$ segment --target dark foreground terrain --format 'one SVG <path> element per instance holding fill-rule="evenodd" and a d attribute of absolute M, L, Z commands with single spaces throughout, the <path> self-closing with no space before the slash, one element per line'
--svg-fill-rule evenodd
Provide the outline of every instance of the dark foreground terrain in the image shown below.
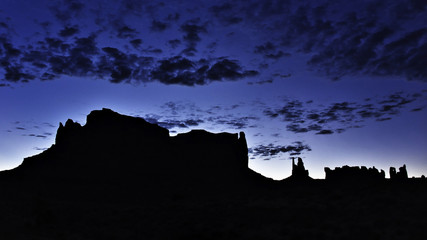
<path fill-rule="evenodd" d="M 199 130 L 171 137 L 167 130 L 138 118 L 121 115 L 110 110 L 104 109 L 89 113 L 85 127 L 69 120 L 58 128 L 55 144 L 43 153 L 28 158 L 16 169 L 0 172 L 0 239 L 208 239 L 427 239 L 427 181 L 423 179 L 386 179 L 376 176 L 368 179 L 347 177 L 345 181 L 341 181 L 341 170 L 329 171 L 332 180 L 312 180 L 300 159 L 293 166 L 292 176 L 282 181 L 273 181 L 254 172 L 248 168 L 247 147 L 244 133 L 236 134 L 223 133 L 215 134 Z M 355 169 L 357 173 L 373 172 Z M 351 172 L 356 168 L 342 168 Z"/>
<path fill-rule="evenodd" d="M 81 184 L 66 185 L 1 184 L 0 213 L 0 239 L 427 239 L 427 199 L 425 183 L 416 182 L 350 186 L 329 184 L 322 181 L 315 181 L 309 184 L 282 183 L 272 186 L 243 188 L 222 192 L 196 189 L 184 191 L 148 191 L 142 186 L 134 185 L 128 189 L 122 186 Z"/>

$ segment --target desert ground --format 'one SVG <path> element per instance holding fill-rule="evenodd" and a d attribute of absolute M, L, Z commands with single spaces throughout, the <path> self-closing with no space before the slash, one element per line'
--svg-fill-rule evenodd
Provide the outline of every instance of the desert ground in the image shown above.
<path fill-rule="evenodd" d="M 244 189 L 213 190 L 207 189 L 158 189 L 148 184 L 133 183 L 126 186 L 113 184 L 87 183 L 76 184 L 56 183 L 0 182 L 0 239 L 7 239 L 427 239 L 427 195 L 426 182 L 419 179 L 410 179 L 406 182 L 392 182 L 348 184 L 340 183 L 329 183 L 324 180 L 314 180 L 306 183 L 290 182 L 278 182 L 274 186 L 270 185 L 249 186 Z"/>

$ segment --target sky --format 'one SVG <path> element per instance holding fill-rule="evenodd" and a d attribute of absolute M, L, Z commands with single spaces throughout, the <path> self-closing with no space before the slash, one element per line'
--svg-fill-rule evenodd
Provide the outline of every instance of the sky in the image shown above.
<path fill-rule="evenodd" d="M 27 157 L 40 153 L 53 144 L 59 123 L 71 119 L 85 125 L 87 114 L 96 109 L 109 108 L 122 114 L 140 117 L 169 129 L 171 136 L 195 129 L 205 129 L 212 132 L 245 132 L 249 149 L 249 167 L 270 178 L 283 179 L 291 174 L 291 157 L 301 157 L 313 178 L 325 178 L 324 167 L 365 166 L 385 170 L 387 174 L 390 166 L 398 168 L 406 163 L 409 176 L 427 175 L 427 2 L 423 0 L 328 1 L 256 0 L 234 1 L 48 0 L 1 0 L 0 13 L 0 170 L 15 168 Z"/>

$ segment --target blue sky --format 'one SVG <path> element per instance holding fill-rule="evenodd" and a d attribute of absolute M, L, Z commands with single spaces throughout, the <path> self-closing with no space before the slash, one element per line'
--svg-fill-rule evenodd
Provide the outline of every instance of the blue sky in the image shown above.
<path fill-rule="evenodd" d="M 172 135 L 200 128 L 215 132 L 246 132 L 250 154 L 249 167 L 267 176 L 279 179 L 291 175 L 289 156 L 301 156 L 312 177 L 324 178 L 323 167 L 354 165 L 375 166 L 388 172 L 388 167 L 406 164 L 410 176 L 419 176 L 427 173 L 427 111 L 427 70 L 425 66 L 427 57 L 427 4 L 423 1 L 361 1 L 356 4 L 343 1 L 141 1 L 134 0 L 116 1 L 86 1 L 72 0 L 50 1 L 18 1 L 5 1 L 0 8 L 0 151 L 0 170 L 18 166 L 25 157 L 39 153 L 53 144 L 58 124 L 70 118 L 84 124 L 86 115 L 92 110 L 107 107 L 123 114 L 142 117 L 169 129 Z"/>

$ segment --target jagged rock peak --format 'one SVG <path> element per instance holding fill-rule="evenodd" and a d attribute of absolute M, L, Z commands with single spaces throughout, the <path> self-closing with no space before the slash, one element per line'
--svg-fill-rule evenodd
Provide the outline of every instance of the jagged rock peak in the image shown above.
<path fill-rule="evenodd" d="M 127 130 L 132 129 L 137 132 L 143 130 L 150 133 L 165 136 L 165 135 L 169 136 L 169 131 L 155 124 L 152 124 L 144 120 L 143 118 L 124 115 L 118 113 L 111 110 L 111 109 L 104 108 L 101 110 L 94 110 L 88 115 L 85 127 L 93 129 L 103 129 L 113 127 L 119 127 L 121 131 L 125 129 Z"/>
<path fill-rule="evenodd" d="M 138 119 L 138 121 L 143 122 L 147 122 L 143 119 L 124 115 L 122 115 L 110 109 L 106 108 L 102 108 L 102 110 L 93 110 L 87 117 L 87 121 L 86 125 L 90 125 L 101 124 L 108 122 L 118 121 L 120 119 Z"/>
<path fill-rule="evenodd" d="M 72 137 L 77 134 L 81 131 L 82 127 L 79 123 L 72 121 L 74 120 L 68 119 L 65 124 L 65 126 L 60 122 L 59 128 L 58 128 L 55 140 L 56 145 L 57 144 L 60 142 L 66 141 L 66 139 Z"/>
<path fill-rule="evenodd" d="M 69 118 L 66 122 L 64 126 L 61 122 L 56 135 L 56 144 L 78 140 L 75 138 L 79 138 L 94 136 L 101 136 L 105 135 L 112 136 L 116 136 L 121 135 L 130 137 L 138 135 L 141 136 L 157 138 L 165 138 L 169 137 L 169 131 L 166 129 L 154 124 L 149 123 L 142 118 L 124 115 L 118 113 L 104 107 L 102 110 L 93 110 L 89 115 L 88 113 L 86 124 L 83 126 Z"/>

